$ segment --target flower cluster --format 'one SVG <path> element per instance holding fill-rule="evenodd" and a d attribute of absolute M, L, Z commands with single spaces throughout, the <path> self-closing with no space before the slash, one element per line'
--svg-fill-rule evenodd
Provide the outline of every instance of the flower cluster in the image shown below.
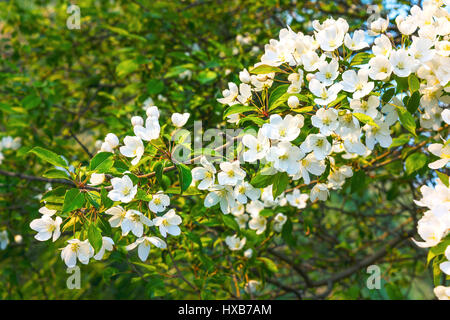
<path fill-rule="evenodd" d="M 166 194 L 159 192 L 148 196 L 148 214 L 132 208 L 124 208 L 123 206 L 131 203 L 135 198 L 139 187 L 134 183 L 126 171 L 121 177 L 110 177 L 111 186 L 107 196 L 114 204 L 103 212 L 110 216 L 109 223 L 112 228 L 120 228 L 123 237 L 131 234 L 136 237 L 135 241 L 125 247 L 127 251 L 138 247 L 138 256 L 143 261 L 147 260 L 151 246 L 164 249 L 168 246 L 165 241 L 156 236 L 148 236 L 146 229 L 154 226 L 165 239 L 168 235 L 177 236 L 181 233 L 180 225 L 183 219 L 172 209 L 165 212 L 170 204 L 170 199 Z M 132 158 L 131 165 L 137 167 L 145 151 L 144 141 L 149 142 L 159 139 L 161 128 L 159 124 L 159 109 L 155 106 L 147 106 L 146 111 L 147 116 L 146 120 L 139 116 L 132 117 L 131 122 L 135 136 L 126 136 L 123 140 L 123 145 L 120 145 L 120 141 L 116 134 L 112 133 L 107 134 L 100 146 L 99 153 L 114 153 L 117 148 L 121 156 Z M 72 267 L 76 265 L 77 260 L 84 264 L 89 263 L 90 259 L 101 260 L 106 252 L 114 249 L 115 244 L 113 238 L 103 235 L 98 250 L 94 250 L 93 244 L 87 239 L 82 240 L 75 238 L 68 240 L 68 244 L 61 252 L 61 257 L 68 267 Z M 40 241 L 50 240 L 55 241 L 61 236 L 61 226 L 63 222 L 60 216 L 52 217 L 57 214 L 57 210 L 50 209 L 45 206 L 39 209 L 41 217 L 30 222 L 30 228 L 37 232 L 35 238 Z M 107 182 L 106 174 L 92 172 L 90 176 L 89 186 L 101 186 Z M 175 127 L 179 128 L 185 125 L 189 117 L 188 113 L 180 114 L 175 112 L 172 116 L 172 122 Z M 7 240 L 6 234 L 1 234 L 6 240 L 2 240 L 2 247 L 6 246 Z M 150 212 L 154 217 L 149 219 Z"/>
<path fill-rule="evenodd" d="M 449 124 L 450 110 L 444 108 L 450 103 L 450 23 L 448 9 L 442 1 L 425 1 L 423 7 L 413 6 L 406 17 L 399 16 L 395 21 L 402 40 L 397 44 L 387 32 L 389 19 L 379 18 L 370 25 L 371 31 L 357 30 L 349 34 L 349 24 L 343 19 L 329 18 L 323 22 L 313 21 L 314 35 L 306 35 L 287 28 L 280 31 L 279 38 L 270 40 L 265 49 L 260 61 L 249 70 L 245 69 L 239 73 L 240 84 L 230 82 L 217 101 L 227 106 L 228 123 L 240 124 L 251 116 L 260 127 L 255 135 L 245 134 L 241 142 L 245 146 L 243 161 L 270 169 L 269 174 L 286 173 L 292 182 L 303 178 L 304 185 L 310 186 L 309 196 L 296 189 L 284 198 L 291 205 L 301 209 L 306 207 L 308 201 L 327 200 L 330 189 L 341 189 L 347 179 L 353 175 L 353 166 L 345 164 L 345 160 L 369 156 L 377 144 L 382 148 L 388 148 L 392 143 L 392 127 L 399 121 L 405 129 L 414 134 L 416 128 L 412 116 L 417 113 L 422 129 L 438 130 L 444 122 Z M 248 175 L 240 167 L 241 163 L 235 161 L 220 165 L 217 185 L 214 177 L 217 169 L 209 163 L 198 169 L 199 189 L 210 191 L 204 202 L 207 208 L 219 202 L 223 213 L 233 212 L 242 228 L 248 219 L 242 207 L 246 204 L 246 192 L 256 197 L 257 193 L 245 180 Z M 419 233 L 426 241 L 417 245 L 429 247 L 438 244 L 449 231 L 449 189 L 440 182 L 436 188 L 422 187 L 424 199 L 417 203 L 429 208 L 419 223 Z M 449 144 L 445 141 L 441 144 L 431 144 L 428 151 L 441 159 L 428 164 L 433 170 L 445 167 L 450 160 Z M 243 246 L 237 237 L 228 243 L 232 251 Z M 258 218 L 259 232 L 265 228 L 265 217 Z M 447 273 L 450 263 L 443 262 L 440 268 Z M 411 92 L 399 89 L 404 82 Z M 252 202 L 247 207 L 260 200 L 249 197 Z M 265 203 L 259 201 L 261 210 Z"/>
<path fill-rule="evenodd" d="M 426 248 L 434 247 L 441 251 L 435 253 L 444 254 L 440 261 L 435 257 L 435 261 L 439 266 L 440 270 L 445 274 L 450 275 L 450 239 L 445 238 L 450 232 L 450 188 L 446 186 L 438 179 L 435 187 L 423 186 L 420 189 L 423 198 L 414 201 L 418 206 L 427 208 L 422 218 L 418 221 L 417 228 L 418 233 L 424 241 L 420 242 L 412 239 L 419 247 Z M 444 289 L 437 287 L 434 292 L 439 299 L 450 299 L 449 288 Z"/>

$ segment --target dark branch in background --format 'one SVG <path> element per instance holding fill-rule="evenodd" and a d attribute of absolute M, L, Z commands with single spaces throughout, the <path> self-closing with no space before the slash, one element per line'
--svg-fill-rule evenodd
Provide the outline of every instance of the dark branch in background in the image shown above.
<path fill-rule="evenodd" d="M 64 184 L 73 186 L 77 186 L 72 181 L 64 179 L 56 179 L 40 177 L 36 176 L 32 176 L 20 173 L 14 172 L 10 172 L 2 170 L 0 170 L 0 175 L 11 177 L 14 177 L 27 180 L 34 181 L 46 182 L 51 183 Z"/>
<path fill-rule="evenodd" d="M 44 178 L 45 177 L 32 176 L 20 173 L 14 172 L 10 172 L 2 170 L 0 170 L 0 175 L 18 178 L 31 181 L 37 181 L 49 183 L 63 184 L 78 188 L 78 187 L 73 181 L 64 179 Z M 80 187 L 80 189 L 93 190 L 98 191 L 101 189 L 88 186 L 82 186 L 84 187 Z"/>
<path fill-rule="evenodd" d="M 88 149 L 77 137 L 73 132 L 74 131 L 70 130 L 71 138 L 72 136 L 75 140 L 82 148 L 87 154 L 91 159 L 93 156 L 93 155 Z"/>
<path fill-rule="evenodd" d="M 405 240 L 411 237 L 415 234 L 415 230 L 410 230 L 410 231 L 401 233 L 401 234 L 387 242 L 383 247 L 374 253 L 358 261 L 348 268 L 341 271 L 327 278 L 320 280 L 312 280 L 302 266 L 295 262 L 289 258 L 273 249 L 267 250 L 274 256 L 290 265 L 303 279 L 304 283 L 300 285 L 306 288 L 313 288 L 328 285 L 328 290 L 319 296 L 324 297 L 331 293 L 334 283 L 338 282 L 349 277 L 387 255 L 390 249 L 394 248 L 400 244 Z"/>

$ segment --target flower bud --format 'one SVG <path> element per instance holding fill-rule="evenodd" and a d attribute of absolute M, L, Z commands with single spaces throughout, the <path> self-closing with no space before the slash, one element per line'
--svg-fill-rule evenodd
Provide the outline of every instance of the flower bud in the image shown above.
<path fill-rule="evenodd" d="M 308 82 L 315 78 L 315 75 L 310 73 L 306 75 L 306 79 Z"/>
<path fill-rule="evenodd" d="M 291 108 L 295 108 L 299 106 L 299 100 L 297 96 L 293 95 L 288 98 L 288 106 Z"/>
<path fill-rule="evenodd" d="M 239 73 L 239 78 L 241 82 L 246 83 L 250 83 L 251 79 L 249 72 L 245 69 Z"/>
<path fill-rule="evenodd" d="M 159 118 L 160 114 L 157 106 L 150 106 L 146 111 L 146 113 L 148 117 Z"/>
<path fill-rule="evenodd" d="M 88 185 L 94 186 L 99 185 L 103 183 L 105 179 L 105 175 L 103 174 L 92 173 L 90 180 L 90 184 Z"/>
<path fill-rule="evenodd" d="M 139 116 L 134 116 L 131 118 L 131 122 L 133 126 L 133 127 L 137 125 L 143 126 L 144 122 L 143 118 Z"/>
<path fill-rule="evenodd" d="M 18 234 L 19 235 L 15 235 L 14 237 L 14 241 L 19 244 L 22 243 L 23 238 L 22 236 Z"/>
<path fill-rule="evenodd" d="M 108 133 L 105 138 L 105 142 L 107 142 L 111 147 L 113 149 L 119 145 L 119 141 L 118 137 L 114 134 L 112 133 Z"/>
<path fill-rule="evenodd" d="M 110 152 L 114 151 L 111 149 L 113 149 L 109 143 L 105 142 L 103 142 L 100 149 L 100 152 Z"/>

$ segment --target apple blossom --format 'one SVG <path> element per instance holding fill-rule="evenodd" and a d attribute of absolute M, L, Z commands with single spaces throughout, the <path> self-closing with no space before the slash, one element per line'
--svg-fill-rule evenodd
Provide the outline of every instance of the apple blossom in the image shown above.
<path fill-rule="evenodd" d="M 184 114 L 177 113 L 173 113 L 171 117 L 172 123 L 177 127 L 183 127 L 189 119 L 190 115 L 189 113 L 182 113 Z"/>
<path fill-rule="evenodd" d="M 320 134 L 310 134 L 301 145 L 300 148 L 306 153 L 313 152 L 316 159 L 321 160 L 325 159 L 325 157 L 331 153 L 331 145 L 328 141 L 325 135 L 318 133 Z"/>
<path fill-rule="evenodd" d="M 94 254 L 94 250 L 88 240 L 81 241 L 78 239 L 73 239 L 66 241 L 69 243 L 61 252 L 61 257 L 63 261 L 64 261 L 68 268 L 75 267 L 77 259 L 83 264 L 88 264 L 90 258 L 92 258 Z"/>
<path fill-rule="evenodd" d="M 242 142 L 248 149 L 243 153 L 243 158 L 245 162 L 252 162 L 263 159 L 267 155 L 270 145 L 269 139 L 263 134 L 263 130 L 261 128 L 258 132 L 258 136 L 254 137 L 253 135 L 247 134 L 243 136 Z"/>
<path fill-rule="evenodd" d="M 54 221 L 51 216 L 44 214 L 41 218 L 33 220 L 30 224 L 30 228 L 39 233 L 35 235 L 35 239 L 41 241 L 45 241 L 51 238 L 53 242 L 57 240 L 61 236 L 60 227 L 62 221 L 61 217 L 56 217 Z"/>
<path fill-rule="evenodd" d="M 160 193 L 156 193 L 158 194 L 153 195 L 151 200 L 148 205 L 149 208 L 152 212 L 156 213 L 165 211 L 166 207 L 170 205 L 170 198 L 166 194 Z"/>
<path fill-rule="evenodd" d="M 149 237 L 148 236 L 144 236 L 139 238 L 133 243 L 127 246 L 126 249 L 129 251 L 134 249 L 138 246 L 138 255 L 141 260 L 141 261 L 145 262 L 147 259 L 150 252 L 151 246 L 152 245 L 153 245 L 158 248 L 164 249 L 167 248 L 167 244 L 161 239 L 157 237 L 153 236 Z"/>
<path fill-rule="evenodd" d="M 96 186 L 102 184 L 105 180 L 105 175 L 101 173 L 102 174 L 94 173 L 93 173 L 90 178 L 90 181 L 89 185 L 92 186 Z"/>
<path fill-rule="evenodd" d="M 144 153 L 144 146 L 140 138 L 139 137 L 131 136 L 125 136 L 124 141 L 125 145 L 120 147 L 120 150 L 121 154 L 125 156 L 125 157 L 134 158 L 131 162 L 132 165 L 137 165 L 141 158 Z"/>
<path fill-rule="evenodd" d="M 176 236 L 180 235 L 181 231 L 178 225 L 181 224 L 182 220 L 180 216 L 176 214 L 174 209 L 170 209 L 167 213 L 160 217 L 157 217 L 152 220 L 154 226 L 158 227 L 160 232 L 163 237 L 167 237 L 167 233 L 171 235 Z"/>
<path fill-rule="evenodd" d="M 241 169 L 240 164 L 240 163 L 238 160 L 231 162 L 224 162 L 220 163 L 220 169 L 223 170 L 218 173 L 218 181 L 220 185 L 227 185 L 234 186 L 240 181 L 244 179 L 246 175 L 245 171 Z"/>
<path fill-rule="evenodd" d="M 102 237 L 102 245 L 101 249 L 92 257 L 96 260 L 102 260 L 104 255 L 106 251 L 111 251 L 113 250 L 114 242 L 110 237 Z"/>
<path fill-rule="evenodd" d="M 295 189 L 291 194 L 287 194 L 286 197 L 286 198 L 290 205 L 299 208 L 297 209 L 302 209 L 306 207 L 306 203 L 309 198 L 309 195 L 305 194 L 301 194 L 299 190 L 297 189 Z"/>
<path fill-rule="evenodd" d="M 126 210 L 121 206 L 114 206 L 116 207 L 112 207 L 106 210 L 105 213 L 112 216 L 109 220 L 111 227 L 117 227 L 121 226 L 122 222 L 124 219 L 126 215 Z"/>
<path fill-rule="evenodd" d="M 213 185 L 214 185 L 215 181 L 216 168 L 206 159 L 203 155 L 200 159 L 200 163 L 202 164 L 202 167 L 197 167 L 192 170 L 192 176 L 194 180 L 200 181 L 200 182 L 197 187 L 200 190 L 205 190 L 209 188 Z"/>
<path fill-rule="evenodd" d="M 109 198 L 114 201 L 119 201 L 124 203 L 128 203 L 132 201 L 135 196 L 137 192 L 137 185 L 133 186 L 133 182 L 128 175 L 125 175 L 121 178 L 116 177 L 111 179 L 111 183 L 113 188 L 108 194 Z"/>
<path fill-rule="evenodd" d="M 227 236 L 225 240 L 225 242 L 229 248 L 229 249 L 233 251 L 237 251 L 242 249 L 246 242 L 246 238 L 245 237 L 241 239 L 235 235 L 231 236 Z"/>

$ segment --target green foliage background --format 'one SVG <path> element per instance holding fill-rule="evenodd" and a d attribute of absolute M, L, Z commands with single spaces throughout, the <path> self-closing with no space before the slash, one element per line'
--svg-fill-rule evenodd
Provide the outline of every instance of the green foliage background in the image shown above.
<path fill-rule="evenodd" d="M 81 141 L 93 154 L 95 141 L 110 133 L 131 134 L 130 117 L 143 114 L 142 103 L 150 95 L 162 112 L 161 119 L 169 119 L 172 112 L 191 112 L 191 119 L 202 120 L 204 127 L 211 128 L 224 123 L 222 119 L 223 108 L 216 100 L 229 81 L 238 81 L 238 71 L 257 62 L 265 44 L 288 24 L 296 31 L 311 32 L 311 21 L 331 16 L 347 18 L 352 29 L 363 28 L 368 17 L 366 1 L 288 1 L 284 0 L 212 1 L 191 0 L 181 1 L 104 1 L 90 0 L 74 1 L 81 9 L 81 30 L 70 30 L 66 27 L 67 1 L 0 1 L 0 136 L 22 137 L 23 146 L 16 152 L 6 151 L 0 170 L 40 177 L 50 167 L 28 151 L 35 146 L 41 146 L 67 157 L 74 166 L 89 163 L 89 157 L 77 141 Z M 432 178 L 423 164 L 413 172 L 404 172 L 404 160 L 409 154 L 420 151 L 407 144 L 408 139 L 398 140 L 392 161 L 371 171 L 361 171 L 349 180 L 341 193 L 333 192 L 329 201 L 311 206 L 301 212 L 289 206 L 276 211 L 288 214 L 289 220 L 281 236 L 271 233 L 258 237 L 248 231 L 247 239 L 254 247 L 254 257 L 248 261 L 229 251 L 220 239 L 229 226 L 218 209 L 205 209 L 199 196 L 172 197 L 178 212 L 183 218 L 182 236 L 169 239 L 168 245 L 177 265 L 166 252 L 154 250 L 146 264 L 140 263 L 135 254 L 117 250 L 106 260 L 81 266 L 82 282 L 80 290 L 68 290 L 66 268 L 59 255 L 64 240 L 42 243 L 35 240 L 28 224 L 38 216 L 39 200 L 35 197 L 45 191 L 45 182 L 0 175 L 0 228 L 9 230 L 11 244 L 0 253 L 0 299 L 179 299 L 183 298 L 208 299 L 251 298 L 243 289 L 247 279 L 263 280 L 265 288 L 259 298 L 297 299 L 300 295 L 305 298 L 354 299 L 387 299 L 432 298 L 432 278 L 425 267 L 426 256 L 407 239 L 414 235 L 415 221 L 421 216 L 411 199 L 418 198 L 417 187 Z M 366 289 L 366 266 L 377 263 L 382 271 L 382 290 Z M 244 46 L 236 41 L 236 35 L 249 35 L 252 42 Z M 182 79 L 178 76 L 186 70 L 192 71 L 192 79 Z M 12 236 L 20 234 L 23 238 L 22 243 L 14 243 Z M 399 136 L 402 130 L 399 126 L 394 128 Z M 415 142 L 428 138 L 420 135 Z M 161 93 L 167 100 L 157 99 Z M 422 181 L 415 176 L 422 173 Z M 364 260 L 375 256 L 374 261 Z"/>

